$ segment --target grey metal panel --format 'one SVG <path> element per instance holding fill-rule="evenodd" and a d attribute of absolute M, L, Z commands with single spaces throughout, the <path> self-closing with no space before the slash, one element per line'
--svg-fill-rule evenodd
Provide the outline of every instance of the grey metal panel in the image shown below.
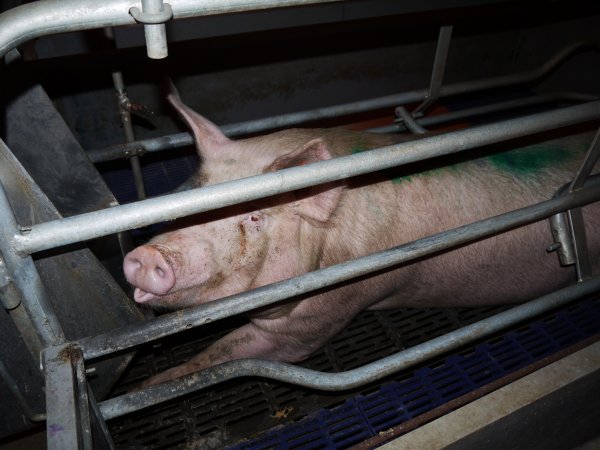
<path fill-rule="evenodd" d="M 61 213 L 70 215 L 105 207 L 115 200 L 40 86 L 32 83 L 11 103 L 5 124 L 10 141 L 14 144 L 15 151 L 58 206 L 60 213 L 5 145 L 0 145 L 0 180 L 6 190 L 19 224 L 23 226 L 61 217 Z M 35 263 L 67 338 L 74 339 L 107 331 L 141 319 L 141 315 L 105 268 L 87 248 L 79 246 L 67 252 L 39 255 Z M 0 339 L 11 344 L 4 347 L 0 357 L 18 383 L 30 406 L 37 412 L 43 412 L 44 406 L 42 391 L 43 381 L 40 375 L 37 361 L 30 357 L 19 335 L 7 315 L 0 318 Z M 90 378 L 96 396 L 103 399 L 130 358 L 121 356 L 99 363 Z M 13 396 L 8 392 L 2 398 L 0 409 L 3 419 L 0 429 L 0 436 L 8 435 L 31 425 L 23 416 Z M 5 386 L 0 386 L 0 394 L 5 393 Z"/>
<path fill-rule="evenodd" d="M 7 98 L 6 117 L 2 136 L 11 151 L 48 197 L 63 217 L 109 207 L 115 200 L 111 193 L 62 118 L 57 112 L 43 88 L 16 63 L 10 65 L 8 72 L 10 91 L 11 98 Z"/>

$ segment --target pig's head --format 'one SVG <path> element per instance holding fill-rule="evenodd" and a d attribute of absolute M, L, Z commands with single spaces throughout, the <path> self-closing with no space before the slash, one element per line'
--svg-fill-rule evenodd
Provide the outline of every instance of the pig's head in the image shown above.
<path fill-rule="evenodd" d="M 190 217 L 176 222 L 169 230 L 127 254 L 124 261 L 124 270 L 127 280 L 136 287 L 134 297 L 137 302 L 150 306 L 171 309 L 195 305 L 294 276 L 315 268 L 320 252 L 324 231 L 341 198 L 342 186 L 331 183 L 249 204 L 244 204 Z M 303 132 L 285 132 L 238 141 L 229 140 L 218 127 L 183 104 L 174 89 L 167 98 L 191 128 L 201 160 L 200 171 L 191 179 L 191 186 L 204 186 L 331 158 L 331 151 L 322 139 L 311 139 Z"/>

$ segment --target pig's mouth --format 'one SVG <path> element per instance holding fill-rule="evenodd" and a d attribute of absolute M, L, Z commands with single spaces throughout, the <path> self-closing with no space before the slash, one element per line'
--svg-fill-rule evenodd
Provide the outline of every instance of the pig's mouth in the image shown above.
<path fill-rule="evenodd" d="M 159 298 L 159 296 L 150 292 L 142 290 L 142 289 L 136 287 L 134 291 L 134 300 L 138 303 L 139 303 L 143 304 Z"/>
<path fill-rule="evenodd" d="M 134 300 L 139 304 L 149 308 L 167 311 L 188 307 L 199 303 L 198 300 L 198 286 L 191 286 L 191 287 L 180 289 L 173 289 L 163 293 L 155 293 L 136 287 L 134 291 Z"/>

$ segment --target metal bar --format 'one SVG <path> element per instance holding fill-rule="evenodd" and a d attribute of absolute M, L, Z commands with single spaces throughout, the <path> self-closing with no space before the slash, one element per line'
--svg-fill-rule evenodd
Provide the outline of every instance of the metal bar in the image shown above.
<path fill-rule="evenodd" d="M 443 232 L 381 252 L 376 253 L 306 274 L 184 310 L 161 316 L 145 324 L 127 326 L 112 332 L 79 340 L 78 345 L 83 349 L 85 360 L 97 358 L 207 323 L 269 305 L 287 298 L 303 294 L 379 270 L 395 266 L 507 230 L 546 218 L 560 211 L 585 204 L 600 199 L 600 176 L 590 179 L 585 189 L 517 210 Z"/>
<path fill-rule="evenodd" d="M 85 372 L 81 350 L 70 343 L 46 348 L 43 353 L 44 368 L 46 375 L 46 384 L 47 440 L 49 450 L 79 449 L 88 450 L 93 449 Z"/>
<path fill-rule="evenodd" d="M 449 47 L 453 28 L 451 25 L 441 26 L 439 34 L 434 61 L 429 90 L 424 102 L 420 105 L 412 112 L 412 116 L 416 117 L 420 116 L 434 103 L 439 99 L 443 80 Z"/>
<path fill-rule="evenodd" d="M 106 420 L 110 419 L 217 384 L 224 381 L 243 376 L 257 376 L 320 390 L 331 391 L 350 389 L 385 377 L 497 332 L 507 327 L 531 318 L 566 304 L 576 299 L 596 293 L 600 290 L 600 276 L 591 280 L 570 286 L 444 335 L 361 367 L 349 371 L 336 373 L 324 373 L 288 364 L 264 360 L 249 359 L 233 361 L 208 368 L 200 372 L 102 402 L 100 408 Z"/>
<path fill-rule="evenodd" d="M 130 102 L 125 89 L 122 73 L 117 71 L 112 73 L 112 77 L 118 103 L 119 112 L 125 135 L 125 142 L 130 143 L 135 141 L 135 137 L 130 113 L 127 106 Z M 130 162 L 134 178 L 137 195 L 138 199 L 142 199 L 146 198 L 145 190 L 139 157 L 135 154 L 130 157 Z"/>
<path fill-rule="evenodd" d="M 253 120 L 236 124 L 225 125 L 220 128 L 228 136 L 236 136 L 262 132 L 273 129 L 292 126 L 309 121 L 335 117 L 419 101 L 424 99 L 426 92 L 421 90 L 328 107 Z M 192 135 L 188 132 L 183 132 L 170 135 L 142 140 L 134 142 L 109 146 L 104 148 L 88 150 L 88 154 L 93 163 L 97 163 L 122 158 L 128 155 L 134 155 L 142 149 L 146 152 L 152 152 L 189 146 L 194 143 Z M 534 104 L 559 100 L 589 101 L 596 100 L 596 96 L 573 93 L 545 94 L 531 99 L 520 99 L 496 104 L 497 110 L 493 105 L 478 107 L 441 115 L 416 119 L 417 123 L 425 127 L 453 120 L 457 120 L 474 115 L 481 115 L 506 109 L 527 106 Z M 370 130 L 377 132 L 395 132 L 398 128 L 397 124 Z M 501 80 L 502 78 L 490 78 L 487 88 L 495 88 L 493 80 Z M 450 91 L 458 90 L 449 86 Z"/>
<path fill-rule="evenodd" d="M 43 346 L 32 322 L 28 315 L 18 290 L 9 275 L 5 264 L 0 256 L 0 298 L 2 305 L 7 311 L 14 324 L 18 330 L 25 344 L 33 359 L 37 361 Z"/>
<path fill-rule="evenodd" d="M 19 405 L 29 420 L 36 422 L 43 421 L 47 418 L 45 413 L 34 413 L 26 398 L 21 392 L 19 387 L 13 376 L 10 373 L 2 360 L 0 360 L 0 377 L 8 388 L 16 398 Z"/>
<path fill-rule="evenodd" d="M 416 123 L 425 128 L 437 125 L 465 119 L 471 117 L 476 117 L 508 110 L 540 105 L 541 104 L 562 101 L 587 102 L 597 100 L 598 96 L 584 94 L 573 92 L 556 92 L 501 102 L 449 112 L 441 114 L 413 119 Z M 392 133 L 402 129 L 402 123 L 369 129 L 370 132 L 383 133 Z"/>
<path fill-rule="evenodd" d="M 100 3 L 96 0 L 47 0 L 42 2 L 35 2 L 14 8 L 0 15 L 0 56 L 4 56 L 8 51 L 29 40 L 46 35 L 72 31 L 94 29 L 109 26 L 132 25 L 136 23 L 129 10 L 133 6 L 141 6 L 140 0 L 104 0 Z M 174 19 L 268 9 L 337 2 L 342 0 L 227 0 L 178 0 L 170 2 Z"/>
<path fill-rule="evenodd" d="M 588 178 L 594 167 L 600 157 L 600 129 L 599 129 L 588 151 L 585 156 L 583 161 L 569 189 L 571 191 L 579 189 L 585 184 L 585 180 Z"/>
<path fill-rule="evenodd" d="M 592 267 L 589 255 L 583 215 L 581 208 L 576 208 L 567 212 L 567 216 L 572 239 L 571 242 L 573 246 L 575 255 L 577 276 L 579 281 L 587 279 L 592 276 Z M 578 171 L 569 188 L 571 192 L 582 188 L 585 184 L 600 156 L 600 129 L 599 129 Z"/>
<path fill-rule="evenodd" d="M 64 333 L 50 302 L 48 296 L 31 257 L 27 256 L 23 257 L 16 252 L 11 242 L 14 235 L 20 233 L 16 220 L 2 184 L 0 183 L 0 228 L 0 256 L 4 261 L 12 282 L 20 298 L 28 316 L 28 321 L 22 314 L 17 318 L 24 319 L 32 324 L 39 339 L 28 343 L 29 350 L 35 350 L 40 343 L 44 346 L 58 344 L 65 341 Z M 14 308 L 15 313 L 21 312 L 21 308 Z M 27 327 L 27 323 L 19 325 Z M 29 335 L 25 332 L 24 336 Z"/>
<path fill-rule="evenodd" d="M 92 390 L 87 383 L 87 392 L 89 401 L 90 411 L 93 414 L 90 416 L 92 429 L 97 432 L 97 436 L 94 441 L 96 448 L 112 450 L 116 450 L 112 436 L 100 409 L 98 403 Z M 102 442 L 97 442 L 98 439 L 102 439 Z M 95 436 L 94 433 L 91 435 Z"/>
<path fill-rule="evenodd" d="M 23 303 L 22 302 L 19 306 L 8 311 L 9 315 L 34 361 L 39 361 L 40 353 L 44 347 L 41 340 L 35 324 L 37 322 L 31 319 Z"/>
<path fill-rule="evenodd" d="M 567 211 L 567 217 L 570 225 L 571 235 L 576 257 L 576 269 L 578 282 L 588 279 L 592 276 L 592 266 L 589 256 L 586 233 L 584 223 L 583 214 L 581 208 L 574 208 Z"/>
<path fill-rule="evenodd" d="M 396 108 L 395 112 L 398 117 L 408 130 L 415 134 L 424 134 L 428 131 L 420 125 L 416 121 L 411 114 L 407 111 L 405 107 L 401 106 Z"/>
<path fill-rule="evenodd" d="M 536 105 L 542 103 L 562 100 L 579 101 L 591 101 L 596 100 L 597 96 L 566 92 L 562 93 L 548 94 L 503 102 L 432 116 L 414 119 L 419 125 L 425 127 L 462 119 L 473 116 L 482 115 L 514 108 Z M 88 150 L 88 155 L 93 163 L 105 162 L 135 155 L 143 148 L 143 152 L 154 152 L 194 145 L 193 136 L 188 131 L 155 138 L 150 138 L 129 143 L 113 145 L 104 148 Z M 221 130 L 228 136 L 232 137 L 249 134 L 252 129 L 253 132 L 264 131 L 275 128 L 275 120 L 290 121 L 284 116 L 269 118 L 222 126 Z M 379 127 L 368 131 L 390 133 L 398 131 L 400 124 L 392 124 L 385 127 Z M 370 102 L 371 109 L 375 109 L 379 107 L 392 106 L 398 103 L 384 104 L 382 99 L 381 106 L 377 106 L 377 102 Z M 307 119 L 313 120 L 313 114 L 318 114 L 319 110 L 305 111 Z M 362 110 L 364 106 L 362 102 L 356 102 L 356 107 Z M 301 122 L 287 124 L 296 125 Z"/>
<path fill-rule="evenodd" d="M 34 225 L 27 231 L 7 236 L 7 242 L 21 254 L 28 254 L 133 228 L 257 199 L 326 182 L 333 181 L 444 155 L 456 153 L 464 150 L 586 121 L 600 117 L 600 101 L 585 104 L 448 133 L 329 160 L 186 191 L 84 214 Z"/>

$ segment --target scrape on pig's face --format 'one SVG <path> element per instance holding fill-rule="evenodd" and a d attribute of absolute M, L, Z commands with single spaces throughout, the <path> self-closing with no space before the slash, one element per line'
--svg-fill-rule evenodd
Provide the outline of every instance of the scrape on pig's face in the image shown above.
<path fill-rule="evenodd" d="M 264 264 L 267 255 L 269 216 L 261 211 L 252 211 L 234 215 L 204 223 L 200 223 L 166 232 L 151 240 L 148 244 L 138 247 L 127 255 L 124 262 L 124 269 L 127 280 L 135 287 L 134 297 L 137 302 L 156 308 L 176 309 L 202 303 L 243 291 L 252 287 Z"/>

